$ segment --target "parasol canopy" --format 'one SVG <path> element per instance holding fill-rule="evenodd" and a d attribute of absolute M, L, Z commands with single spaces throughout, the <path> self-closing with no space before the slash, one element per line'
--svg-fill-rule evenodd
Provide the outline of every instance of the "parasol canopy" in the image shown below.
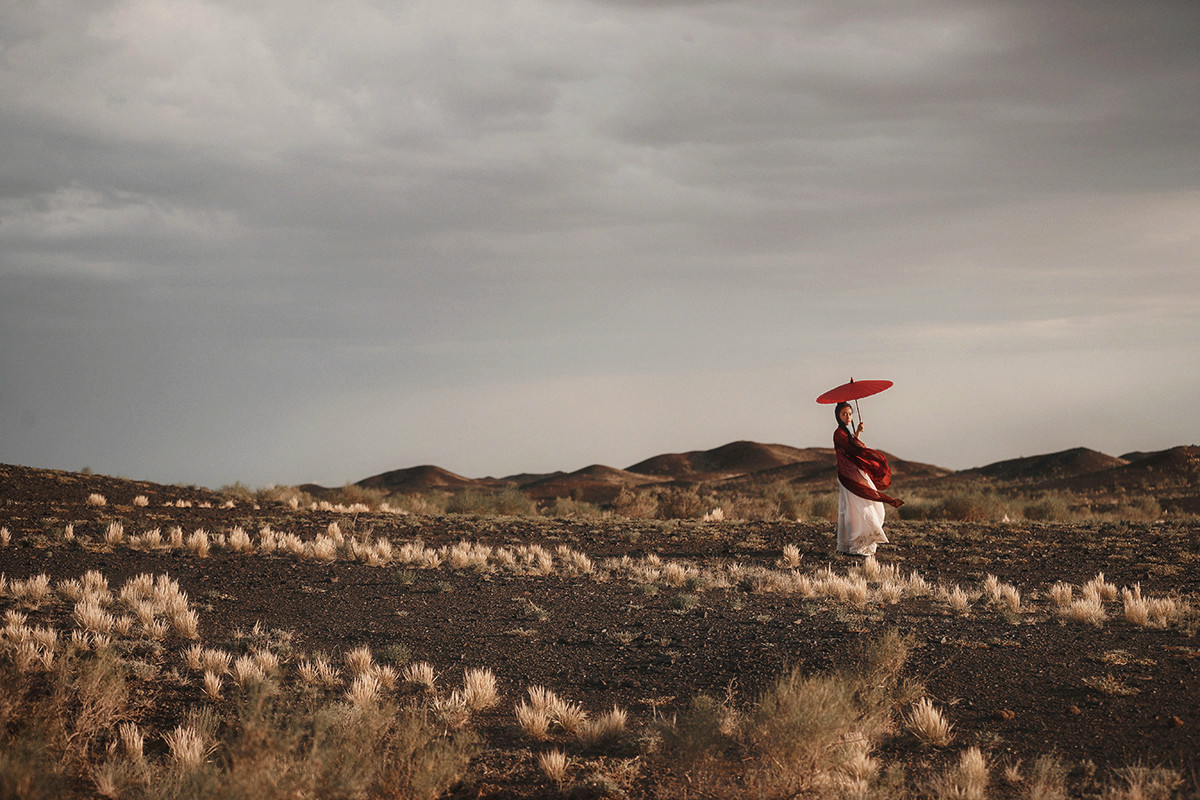
<path fill-rule="evenodd" d="M 822 404 L 831 404 L 855 400 L 879 393 L 893 386 L 893 382 L 889 380 L 871 380 L 855 381 L 852 377 L 849 382 L 836 387 L 824 393 L 817 398 L 816 402 Z"/>

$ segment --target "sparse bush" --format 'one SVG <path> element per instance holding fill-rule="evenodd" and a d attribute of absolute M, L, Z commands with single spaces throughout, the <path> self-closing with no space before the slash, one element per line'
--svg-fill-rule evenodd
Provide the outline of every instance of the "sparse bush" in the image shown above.
<path fill-rule="evenodd" d="M 711 502 L 701 497 L 697 490 L 693 489 L 672 488 L 660 493 L 658 500 L 657 518 L 666 520 L 673 519 L 700 519 L 709 509 Z"/>
<path fill-rule="evenodd" d="M 1071 506 L 1066 497 L 1060 494 L 1048 494 L 1035 501 L 1028 504 L 1024 507 L 1024 515 L 1027 519 L 1037 521 L 1063 521 L 1072 518 Z"/>
<path fill-rule="evenodd" d="M 941 499 L 935 513 L 938 518 L 954 521 L 971 522 L 980 522 L 1000 519 L 1006 514 L 1006 505 L 1002 498 L 994 493 L 979 491 L 953 493 Z"/>
<path fill-rule="evenodd" d="M 554 499 L 542 509 L 542 514 L 549 517 L 569 519 L 586 518 L 596 518 L 602 515 L 600 509 L 595 504 L 572 498 L 560 497 Z"/>
<path fill-rule="evenodd" d="M 644 519 L 655 518 L 658 514 L 658 499 L 650 492 L 632 490 L 626 487 L 622 487 L 612 504 L 614 511 L 621 516 L 629 518 Z"/>
<path fill-rule="evenodd" d="M 469 489 L 456 493 L 450 497 L 446 505 L 446 513 L 468 514 L 480 516 L 529 516 L 536 513 L 536 506 L 525 494 L 515 487 L 508 487 L 497 491 L 488 491 L 476 489 Z"/>
<path fill-rule="evenodd" d="M 824 520 L 836 523 L 838 515 L 838 494 L 834 493 L 818 494 L 812 498 L 811 505 L 811 516 L 816 519 Z"/>

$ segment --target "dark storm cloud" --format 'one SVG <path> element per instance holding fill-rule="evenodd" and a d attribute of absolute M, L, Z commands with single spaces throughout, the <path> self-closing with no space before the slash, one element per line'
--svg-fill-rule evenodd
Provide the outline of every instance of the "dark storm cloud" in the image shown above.
<path fill-rule="evenodd" d="M 430 460 L 467 473 L 569 468 L 579 461 L 631 462 L 656 451 L 720 444 L 720 437 L 818 442 L 827 421 L 795 412 L 819 384 L 869 370 L 896 376 L 893 451 L 953 466 L 1070 445 L 1148 449 L 1187 437 L 1145 429 L 1139 441 L 1095 441 L 1096 422 L 1136 408 L 1131 377 L 1172 368 L 1200 333 L 1198 99 L 1200 8 L 1193 3 L 999 3 L 581 2 L 257 4 L 116 1 L 17 5 L 0 13 L 0 347 L 3 460 L 120 471 L 163 480 L 351 480 L 371 471 Z M 1054 375 L 1092 375 L 1114 366 L 1124 377 L 1100 381 L 1089 412 L 1054 434 L 1006 411 Z M 950 430 L 929 435 L 929 396 L 961 410 Z M 964 431 L 992 430 L 970 455 L 958 451 Z M 964 380 L 949 392 L 940 371 L 951 363 Z M 1163 389 L 1183 393 L 1199 388 L 1181 378 Z"/>

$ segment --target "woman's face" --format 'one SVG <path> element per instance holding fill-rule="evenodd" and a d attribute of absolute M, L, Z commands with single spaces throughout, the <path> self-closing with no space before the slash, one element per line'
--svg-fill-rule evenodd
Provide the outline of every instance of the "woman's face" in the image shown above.
<path fill-rule="evenodd" d="M 853 415 L 853 410 L 849 407 L 844 407 L 838 411 L 838 417 L 841 423 L 849 428 Z"/>

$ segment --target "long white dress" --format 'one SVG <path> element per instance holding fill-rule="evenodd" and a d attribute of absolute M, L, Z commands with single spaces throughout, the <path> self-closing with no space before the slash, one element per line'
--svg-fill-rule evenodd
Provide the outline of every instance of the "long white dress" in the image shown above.
<path fill-rule="evenodd" d="M 877 544 L 889 542 L 883 530 L 885 511 L 883 502 L 866 499 L 851 492 L 839 483 L 839 503 L 837 533 L 837 552 L 858 555 L 872 555 L 876 552 Z M 875 485 L 869 476 L 859 469 L 859 481 L 874 490 Z"/>

